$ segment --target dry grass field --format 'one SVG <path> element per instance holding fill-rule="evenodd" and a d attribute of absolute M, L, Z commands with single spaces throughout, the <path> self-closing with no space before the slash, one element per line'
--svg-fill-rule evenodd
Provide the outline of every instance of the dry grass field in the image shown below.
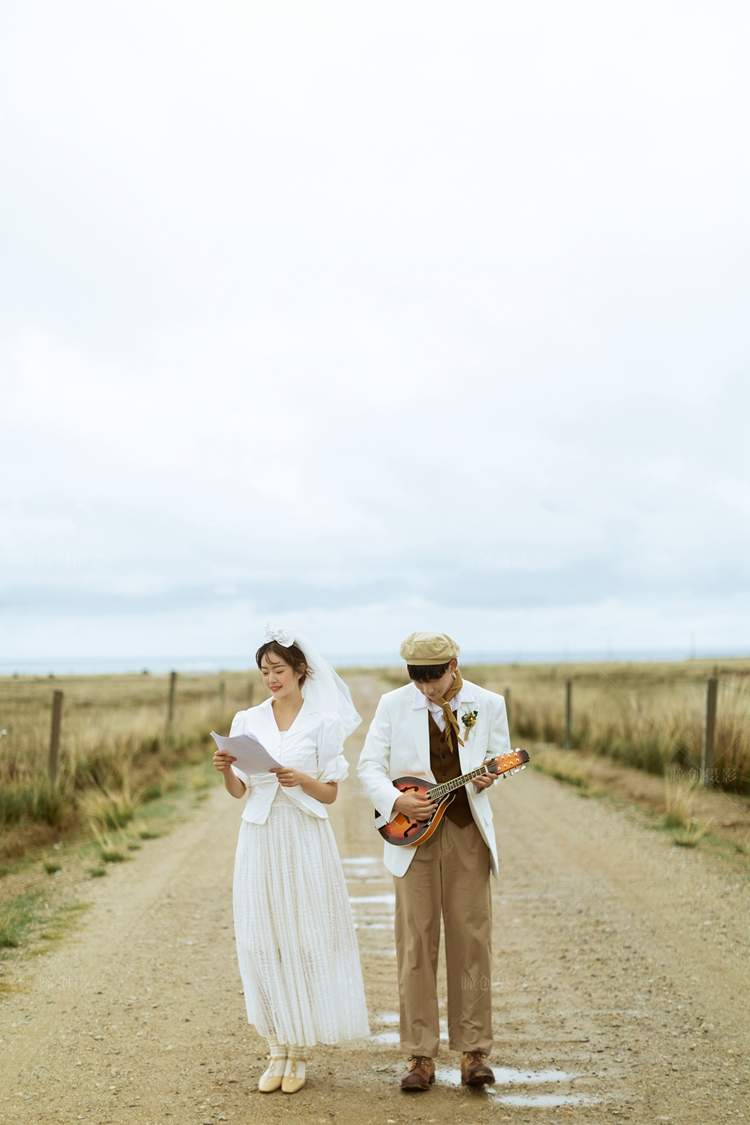
<path fill-rule="evenodd" d="M 467 675 L 479 684 L 508 696 L 512 730 L 520 738 L 561 745 L 564 737 L 566 680 L 572 681 L 572 747 L 585 752 L 605 756 L 656 775 L 687 780 L 700 769 L 707 680 L 717 670 L 719 680 L 714 775 L 718 788 L 743 793 L 750 791 L 750 660 L 696 661 L 673 663 L 476 666 L 467 669 Z"/>
<path fill-rule="evenodd" d="M 72 832 L 116 833 L 136 817 L 139 805 L 158 796 L 171 784 L 175 767 L 204 759 L 211 727 L 226 731 L 234 712 L 265 696 L 257 670 L 209 675 L 179 675 L 172 726 L 167 730 L 168 676 L 128 675 L 0 678 L 0 862 L 9 862 Z M 581 752 L 606 757 L 671 780 L 689 780 L 699 767 L 707 679 L 717 667 L 719 679 L 715 771 L 718 787 L 737 793 L 750 792 L 750 659 L 639 664 L 477 665 L 465 669 L 468 678 L 507 696 L 514 738 L 559 746 L 563 742 L 566 680 L 573 682 L 572 746 Z M 47 767 L 53 690 L 64 691 L 59 768 L 56 782 L 51 783 Z M 372 672 L 394 686 L 406 682 L 404 668 Z"/>
<path fill-rule="evenodd" d="M 169 676 L 129 675 L 0 678 L 0 862 L 11 860 L 74 831 L 116 831 L 132 820 L 142 802 L 156 798 L 172 784 L 175 767 L 204 759 L 212 727 L 225 729 L 236 711 L 247 706 L 254 692 L 257 703 L 263 690 L 257 671 L 220 675 L 180 675 L 177 680 L 173 721 L 167 730 Z M 50 781 L 48 765 L 53 691 L 64 692 L 58 773 L 54 784 Z"/>

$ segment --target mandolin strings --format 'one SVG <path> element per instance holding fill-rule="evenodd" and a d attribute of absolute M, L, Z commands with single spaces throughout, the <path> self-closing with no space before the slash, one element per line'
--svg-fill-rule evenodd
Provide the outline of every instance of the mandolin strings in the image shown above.
<path fill-rule="evenodd" d="M 481 775 L 490 771 L 489 767 L 494 763 L 498 763 L 498 759 L 491 759 L 479 767 L 457 778 L 433 787 L 427 791 L 425 795 L 431 799 L 439 799 L 451 792 L 461 787 L 473 778 Z M 503 777 L 505 773 L 513 771 L 516 767 L 521 768 L 526 768 L 519 760 L 507 770 L 503 771 L 498 770 L 498 776 Z"/>

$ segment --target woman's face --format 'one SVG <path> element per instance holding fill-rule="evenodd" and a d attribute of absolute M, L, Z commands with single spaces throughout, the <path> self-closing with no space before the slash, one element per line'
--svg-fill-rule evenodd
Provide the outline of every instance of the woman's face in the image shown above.
<path fill-rule="evenodd" d="M 264 684 L 274 699 L 297 693 L 299 689 L 298 685 L 303 672 L 295 672 L 293 668 L 272 651 L 264 655 L 261 660 L 261 672 Z"/>

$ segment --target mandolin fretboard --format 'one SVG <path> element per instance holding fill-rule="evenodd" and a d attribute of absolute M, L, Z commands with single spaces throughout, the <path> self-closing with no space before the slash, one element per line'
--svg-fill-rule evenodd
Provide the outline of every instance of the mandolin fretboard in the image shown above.
<path fill-rule="evenodd" d="M 451 792 L 464 786 L 472 779 L 480 776 L 489 772 L 502 776 L 520 769 L 525 768 L 525 763 L 528 759 L 528 753 L 516 751 L 497 758 L 489 759 L 479 767 L 452 780 L 435 786 L 429 789 L 426 794 L 430 799 L 439 800 Z"/>

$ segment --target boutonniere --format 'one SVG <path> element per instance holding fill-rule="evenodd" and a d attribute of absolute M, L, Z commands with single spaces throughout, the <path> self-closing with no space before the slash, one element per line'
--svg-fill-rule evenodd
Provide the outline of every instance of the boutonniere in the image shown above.
<path fill-rule="evenodd" d="M 475 725 L 477 721 L 478 714 L 478 710 L 467 710 L 462 713 L 461 720 L 464 725 L 465 731 L 467 735 Z"/>

